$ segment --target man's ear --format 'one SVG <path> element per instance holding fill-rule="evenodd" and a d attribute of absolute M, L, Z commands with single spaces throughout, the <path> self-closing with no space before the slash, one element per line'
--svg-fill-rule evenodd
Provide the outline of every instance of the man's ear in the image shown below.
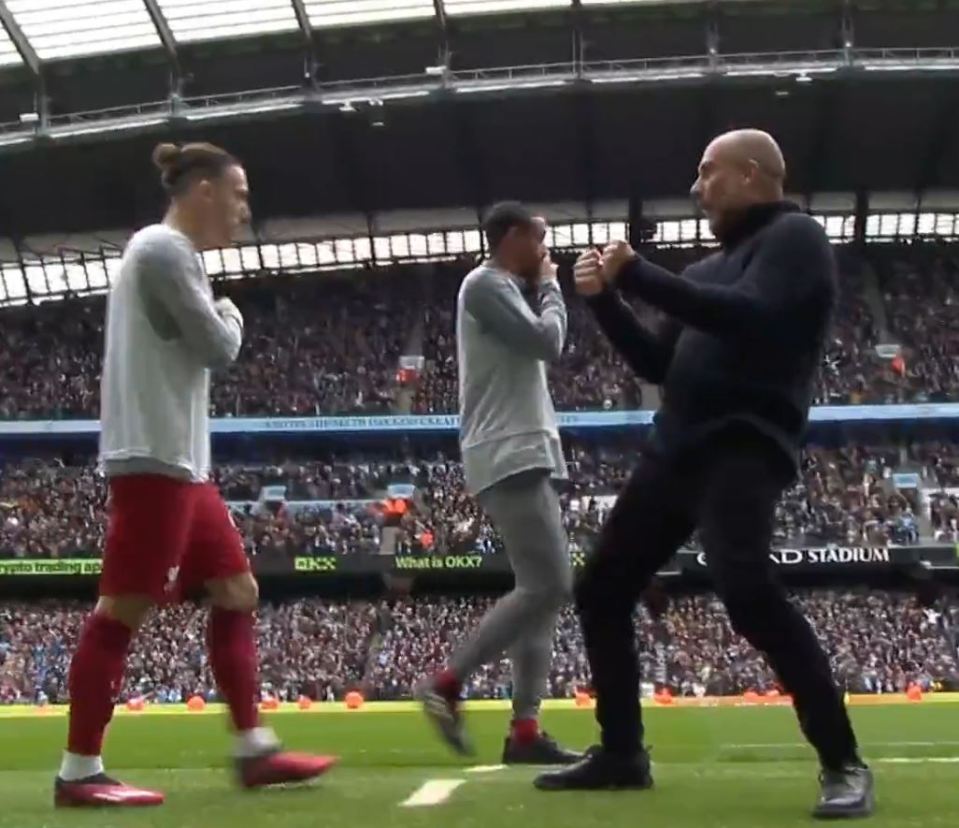
<path fill-rule="evenodd" d="M 212 200 L 214 193 L 214 185 L 212 181 L 206 178 L 205 178 L 196 183 L 196 193 L 205 200 Z"/>

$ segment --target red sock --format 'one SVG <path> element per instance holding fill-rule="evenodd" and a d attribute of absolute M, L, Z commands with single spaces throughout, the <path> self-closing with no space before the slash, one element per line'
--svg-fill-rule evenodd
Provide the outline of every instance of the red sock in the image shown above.
<path fill-rule="evenodd" d="M 436 675 L 434 682 L 434 686 L 439 693 L 449 698 L 458 698 L 462 690 L 462 682 L 449 669 L 445 669 Z"/>
<path fill-rule="evenodd" d="M 240 732 L 259 726 L 258 699 L 258 668 L 253 613 L 212 608 L 208 632 L 208 644 L 211 668 L 220 691 L 229 708 L 235 729 Z"/>
<path fill-rule="evenodd" d="M 132 630 L 120 621 L 95 613 L 89 617 L 83 628 L 69 669 L 68 684 L 70 696 L 70 708 L 67 749 L 72 753 L 87 756 L 101 755 L 104 734 L 113 714 L 115 700 L 121 688 L 126 657 L 132 636 Z"/>
<path fill-rule="evenodd" d="M 511 735 L 514 740 L 521 744 L 527 744 L 533 742 L 539 735 L 539 727 L 537 719 L 520 719 L 512 721 L 511 728 Z"/>

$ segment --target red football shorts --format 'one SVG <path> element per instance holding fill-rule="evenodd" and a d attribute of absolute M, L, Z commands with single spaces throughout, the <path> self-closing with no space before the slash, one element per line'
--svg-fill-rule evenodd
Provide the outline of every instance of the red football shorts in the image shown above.
<path fill-rule="evenodd" d="M 239 532 L 216 486 L 212 484 L 181 481 L 160 475 L 145 474 L 114 477 L 109 480 L 108 521 L 100 587 L 102 596 L 147 595 L 159 603 L 177 602 L 200 591 L 206 581 L 228 577 L 249 571 L 250 567 Z"/>

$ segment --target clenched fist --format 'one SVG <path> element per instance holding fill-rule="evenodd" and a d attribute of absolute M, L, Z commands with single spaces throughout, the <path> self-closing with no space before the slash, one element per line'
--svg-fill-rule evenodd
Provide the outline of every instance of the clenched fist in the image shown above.
<path fill-rule="evenodd" d="M 615 241 L 607 245 L 602 254 L 602 265 L 603 277 L 608 284 L 613 284 L 626 264 L 636 258 L 637 254 L 626 241 Z"/>
<path fill-rule="evenodd" d="M 558 266 L 552 262 L 549 251 L 547 251 L 540 263 L 539 278 L 539 283 L 544 284 L 557 281 L 557 276 Z"/>
<path fill-rule="evenodd" d="M 214 306 L 217 312 L 222 319 L 233 318 L 242 329 L 244 326 L 244 320 L 242 314 L 230 298 L 226 297 L 222 297 L 214 301 Z"/>
<path fill-rule="evenodd" d="M 605 289 L 606 283 L 603 278 L 602 261 L 601 256 L 598 250 L 590 249 L 581 254 L 574 265 L 574 279 L 577 292 L 581 295 L 588 297 L 597 295 Z"/>

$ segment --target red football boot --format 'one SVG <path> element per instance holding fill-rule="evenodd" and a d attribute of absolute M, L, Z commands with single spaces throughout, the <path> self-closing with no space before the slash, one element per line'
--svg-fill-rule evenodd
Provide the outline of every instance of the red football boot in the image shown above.
<path fill-rule="evenodd" d="M 276 750 L 258 756 L 238 758 L 236 762 L 240 784 L 246 788 L 256 788 L 281 784 L 303 782 L 321 776 L 336 764 L 339 758 L 332 756 L 320 756 L 302 753 L 281 751 Z"/>
<path fill-rule="evenodd" d="M 161 805 L 166 798 L 161 792 L 133 787 L 118 781 L 104 774 L 98 774 L 79 780 L 67 781 L 58 777 L 55 782 L 55 791 L 54 802 L 56 807 L 140 807 Z"/>

